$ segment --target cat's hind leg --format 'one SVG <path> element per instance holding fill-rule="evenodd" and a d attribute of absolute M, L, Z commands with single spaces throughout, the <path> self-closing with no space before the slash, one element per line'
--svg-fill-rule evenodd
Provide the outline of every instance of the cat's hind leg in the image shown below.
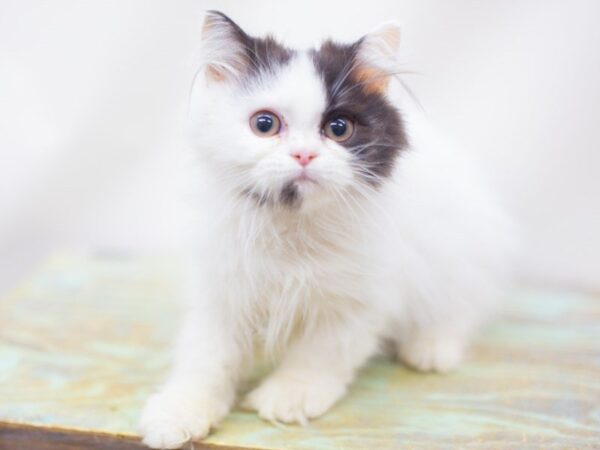
<path fill-rule="evenodd" d="M 452 370 L 463 360 L 470 333 L 466 333 L 461 327 L 436 325 L 409 327 L 401 332 L 396 342 L 398 356 L 401 361 L 413 369 L 426 372 L 446 372 Z"/>

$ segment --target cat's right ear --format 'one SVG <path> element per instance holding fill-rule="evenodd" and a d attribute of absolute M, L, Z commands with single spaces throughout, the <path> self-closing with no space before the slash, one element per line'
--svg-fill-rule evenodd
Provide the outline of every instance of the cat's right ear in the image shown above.
<path fill-rule="evenodd" d="M 366 90 L 381 93 L 385 92 L 390 80 L 394 73 L 398 71 L 398 51 L 400 43 L 400 25 L 392 21 L 383 24 L 361 39 L 358 55 L 358 66 L 356 72 L 357 79 L 363 82 Z"/>
<path fill-rule="evenodd" d="M 207 80 L 215 82 L 224 82 L 238 79 L 245 70 L 249 62 L 247 42 L 251 39 L 244 31 L 227 16 L 217 11 L 207 11 L 202 31 L 202 42 L 201 47 L 202 61 L 206 74 Z"/>

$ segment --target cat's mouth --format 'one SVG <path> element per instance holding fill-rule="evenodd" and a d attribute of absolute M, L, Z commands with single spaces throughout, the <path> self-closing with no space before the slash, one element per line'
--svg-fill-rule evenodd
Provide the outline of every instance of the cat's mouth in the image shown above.
<path fill-rule="evenodd" d="M 313 183 L 318 184 L 318 182 L 316 178 L 305 170 L 302 170 L 299 174 L 294 177 L 293 180 L 296 183 L 300 184 Z"/>

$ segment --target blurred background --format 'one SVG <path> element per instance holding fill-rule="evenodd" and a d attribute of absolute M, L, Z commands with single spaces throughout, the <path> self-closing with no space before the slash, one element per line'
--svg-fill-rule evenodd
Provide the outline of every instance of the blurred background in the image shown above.
<path fill-rule="evenodd" d="M 478 0 L 299 1 L 79 0 L 0 0 L 0 295 L 15 284 L 52 252 L 62 251 L 103 252 L 121 254 L 173 253 L 185 246 L 186 198 L 182 184 L 192 160 L 181 133 L 204 9 L 220 9 L 251 33 L 270 31 L 290 44 L 306 46 L 327 35 L 343 40 L 355 39 L 385 20 L 397 19 L 403 27 L 402 63 L 416 73 L 405 78 L 432 120 L 444 131 L 481 158 L 505 204 L 522 225 L 524 233 L 519 269 L 526 282 L 600 292 L 600 15 L 600 1 Z"/>

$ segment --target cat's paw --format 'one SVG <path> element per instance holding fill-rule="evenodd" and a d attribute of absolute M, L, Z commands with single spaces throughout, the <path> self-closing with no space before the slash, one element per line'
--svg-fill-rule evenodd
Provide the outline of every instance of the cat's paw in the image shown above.
<path fill-rule="evenodd" d="M 189 441 L 197 441 L 207 436 L 211 427 L 221 419 L 227 412 L 228 408 L 226 404 L 220 405 L 210 401 L 204 401 L 191 396 L 187 396 L 182 393 L 174 393 L 166 391 L 157 393 L 149 398 L 143 410 L 139 424 L 139 429 L 142 435 L 144 444 L 155 449 L 175 449 L 180 448 Z"/>
<path fill-rule="evenodd" d="M 325 377 L 321 374 L 299 374 L 279 372 L 270 376 L 258 387 L 249 393 L 242 404 L 245 408 L 257 411 L 260 417 L 266 420 L 275 422 L 307 424 L 308 420 L 322 415 L 337 401 L 345 394 L 346 390 L 345 384 L 331 377 Z"/>
<path fill-rule="evenodd" d="M 410 367 L 417 370 L 427 372 L 431 371 L 436 372 L 447 372 L 453 369 L 463 360 L 465 345 L 464 339 L 450 335 L 436 334 L 421 334 L 413 337 L 400 344 L 398 351 L 399 356 L 402 361 Z"/>

